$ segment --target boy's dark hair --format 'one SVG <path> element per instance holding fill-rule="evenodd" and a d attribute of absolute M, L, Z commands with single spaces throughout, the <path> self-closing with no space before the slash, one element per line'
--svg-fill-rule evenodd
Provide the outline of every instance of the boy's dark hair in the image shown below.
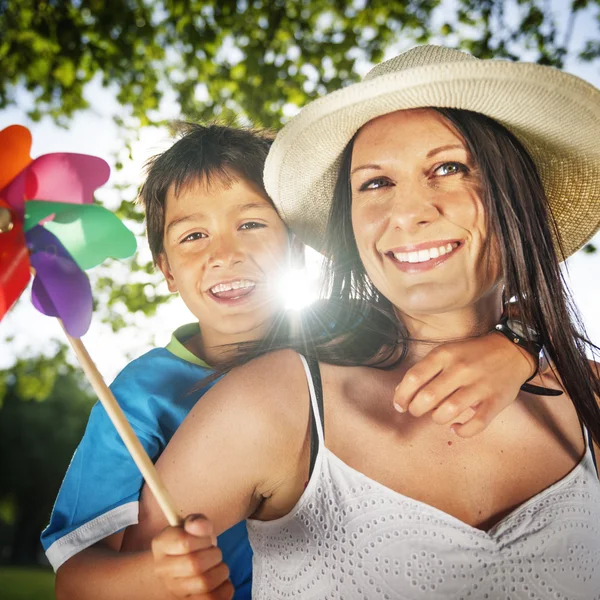
<path fill-rule="evenodd" d="M 139 200 L 144 206 L 146 217 L 146 228 L 150 249 L 155 263 L 163 248 L 163 239 L 165 223 L 165 208 L 167 193 L 172 185 L 176 195 L 182 187 L 195 180 L 201 180 L 210 185 L 215 178 L 229 186 L 240 178 L 255 185 L 268 198 L 262 179 L 265 160 L 274 137 L 273 133 L 263 130 L 254 130 L 211 124 L 206 126 L 187 122 L 180 122 L 176 124 L 180 139 L 166 151 L 149 159 L 145 165 L 147 177 L 139 192 Z"/>

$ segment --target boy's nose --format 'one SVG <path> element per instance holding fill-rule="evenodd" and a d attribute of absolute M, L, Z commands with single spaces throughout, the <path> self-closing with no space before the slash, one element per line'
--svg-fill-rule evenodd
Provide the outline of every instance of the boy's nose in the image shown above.
<path fill-rule="evenodd" d="M 244 256 L 237 244 L 232 240 L 220 240 L 214 242 L 209 261 L 209 266 L 214 267 L 221 267 L 228 268 L 240 263 L 243 262 Z"/>

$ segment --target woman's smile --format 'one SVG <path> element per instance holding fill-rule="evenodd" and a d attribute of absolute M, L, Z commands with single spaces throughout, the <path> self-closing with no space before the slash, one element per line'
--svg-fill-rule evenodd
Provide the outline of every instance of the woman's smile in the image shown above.
<path fill-rule="evenodd" d="M 407 273 L 417 273 L 430 270 L 446 262 L 456 254 L 465 245 L 460 241 L 443 241 L 429 242 L 417 245 L 400 247 L 386 252 L 386 257 L 400 270 Z"/>

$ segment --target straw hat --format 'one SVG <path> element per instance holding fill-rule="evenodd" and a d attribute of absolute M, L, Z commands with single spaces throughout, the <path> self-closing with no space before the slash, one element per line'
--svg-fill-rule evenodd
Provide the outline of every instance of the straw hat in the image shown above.
<path fill-rule="evenodd" d="M 319 251 L 323 250 L 326 225 L 343 149 L 362 126 L 374 118 L 398 110 L 432 106 L 462 109 L 483 113 L 501 123 L 519 139 L 535 161 L 559 229 L 566 257 L 582 247 L 600 227 L 600 91 L 579 78 L 551 67 L 500 60 L 480 60 L 460 51 L 436 46 L 421 46 L 408 51 L 377 66 L 360 82 L 329 94 L 309 104 L 279 132 L 267 158 L 264 175 L 266 189 L 286 222 L 302 240 Z"/>

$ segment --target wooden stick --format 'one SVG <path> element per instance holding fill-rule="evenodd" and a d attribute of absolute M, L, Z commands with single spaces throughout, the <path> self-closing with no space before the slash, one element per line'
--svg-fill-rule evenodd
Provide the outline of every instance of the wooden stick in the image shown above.
<path fill-rule="evenodd" d="M 84 372 L 126 447 L 149 487 L 171 527 L 181 525 L 182 521 L 166 488 L 160 479 L 154 465 L 148 456 L 112 393 L 106 384 L 84 345 L 80 339 L 71 337 L 66 331 L 61 320 L 57 319 L 65 332 L 67 338 L 71 345 Z"/>

